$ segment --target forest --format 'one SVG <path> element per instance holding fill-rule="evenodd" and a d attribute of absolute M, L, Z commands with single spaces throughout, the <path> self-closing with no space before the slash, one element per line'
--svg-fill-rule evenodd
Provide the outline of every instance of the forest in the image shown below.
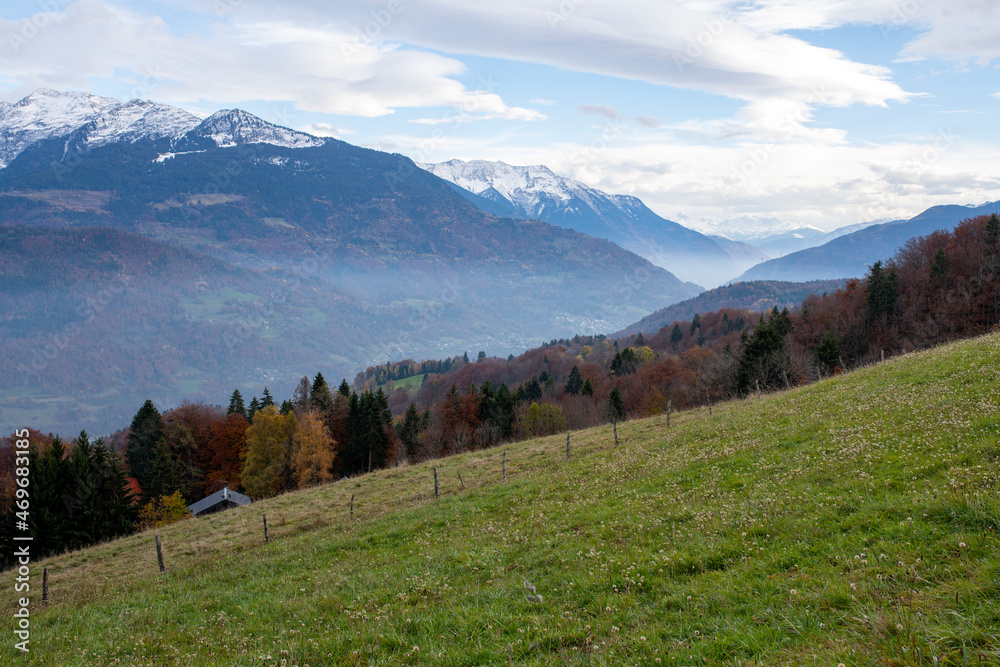
<path fill-rule="evenodd" d="M 633 417 L 654 415 L 801 385 L 897 355 L 986 332 L 1000 323 L 1000 220 L 993 214 L 965 220 L 953 229 L 910 240 L 892 259 L 872 265 L 863 279 L 849 280 L 843 289 L 808 296 L 794 311 L 722 309 L 668 324 L 652 335 L 635 334 L 616 339 L 595 335 L 556 340 L 507 359 L 462 355 L 442 360 L 405 360 L 372 367 L 333 388 L 319 372 L 301 380 L 292 396 L 278 403 L 266 387 L 248 402 L 237 389 L 228 398 L 228 406 L 186 403 L 163 413 L 149 400 L 141 406 L 127 428 L 93 443 L 85 432 L 70 440 L 32 431 L 29 469 L 35 554 L 58 553 L 185 517 L 185 506 L 225 486 L 259 499 L 383 468 Z M 14 436 L 0 440 L 0 495 L 4 565 L 9 567 L 15 506 Z M 386 383 L 422 375 L 420 386 L 403 385 L 387 393 Z"/>

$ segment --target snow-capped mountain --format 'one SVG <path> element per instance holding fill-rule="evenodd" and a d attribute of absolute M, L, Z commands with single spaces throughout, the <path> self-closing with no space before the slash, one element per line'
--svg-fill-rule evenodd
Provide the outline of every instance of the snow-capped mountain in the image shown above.
<path fill-rule="evenodd" d="M 0 103 L 0 168 L 4 168 L 29 146 L 44 140 L 66 136 L 76 150 L 84 151 L 111 143 L 168 139 L 171 145 L 192 142 L 202 146 L 206 138 L 220 148 L 251 143 L 263 143 L 292 148 L 312 147 L 324 144 L 327 140 L 272 124 L 242 110 L 222 110 L 203 120 L 182 109 L 146 100 L 121 101 L 84 92 L 62 92 L 46 89 L 40 89 L 15 103 Z"/>
<path fill-rule="evenodd" d="M 263 143 L 291 148 L 302 148 L 322 146 L 327 140 L 269 123 L 250 113 L 237 109 L 219 110 L 207 118 L 190 132 L 191 137 L 205 137 L 213 140 L 218 147 L 227 147 L 244 144 Z"/>
<path fill-rule="evenodd" d="M 436 164 L 417 164 L 422 168 L 476 196 L 470 199 L 486 211 L 514 217 L 536 218 L 597 237 L 609 239 L 667 269 L 684 279 L 708 286 L 722 284 L 758 261 L 747 259 L 746 253 L 737 253 L 739 260 L 711 238 L 659 216 L 634 196 L 609 194 L 578 181 L 560 176 L 544 165 L 514 166 L 501 162 L 453 160 Z M 491 203 L 489 207 L 484 205 L 484 199 Z"/>

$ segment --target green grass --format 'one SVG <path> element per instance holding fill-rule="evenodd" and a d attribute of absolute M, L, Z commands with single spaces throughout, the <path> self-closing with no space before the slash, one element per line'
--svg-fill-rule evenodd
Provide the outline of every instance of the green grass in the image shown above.
<path fill-rule="evenodd" d="M 662 416 L 619 424 L 620 446 L 614 449 L 608 427 L 573 433 L 571 460 L 564 460 L 565 435 L 508 445 L 508 480 L 500 481 L 500 448 L 390 470 L 260 502 L 249 507 L 160 529 L 168 572 L 157 573 L 152 532 L 48 560 L 52 604 L 33 607 L 32 664 L 49 665 L 479 665 L 496 664 L 667 665 L 994 665 L 1000 663 L 1000 578 L 998 478 L 1000 459 L 1000 335 L 913 355 L 786 393 L 675 415 L 670 429 Z M 434 500 L 431 467 L 439 469 L 443 497 Z M 263 545 L 261 515 L 267 512 L 272 543 Z M 347 518 L 351 494 L 355 495 L 355 522 Z"/>
<path fill-rule="evenodd" d="M 402 388 L 410 392 L 416 392 L 421 386 L 426 375 L 427 374 L 421 374 L 412 376 L 393 381 L 386 382 L 386 389 L 387 393 L 391 393 L 397 389 Z"/>

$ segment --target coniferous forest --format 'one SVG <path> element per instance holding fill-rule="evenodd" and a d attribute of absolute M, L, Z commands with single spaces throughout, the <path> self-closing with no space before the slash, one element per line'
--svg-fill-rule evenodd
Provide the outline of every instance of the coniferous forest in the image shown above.
<path fill-rule="evenodd" d="M 185 506 L 226 486 L 257 499 L 393 466 L 637 416 L 648 416 L 801 385 L 889 357 L 989 331 L 1000 323 L 1000 220 L 993 214 L 965 220 L 953 230 L 911 240 L 890 260 L 873 264 L 864 279 L 850 280 L 842 290 L 808 296 L 797 309 L 758 313 L 734 308 L 694 314 L 647 335 L 640 333 L 617 339 L 594 335 L 554 341 L 505 360 L 466 353 L 445 360 L 405 360 L 368 368 L 349 383 L 330 384 L 321 372 L 302 378 L 291 397 L 273 397 L 267 387 L 248 399 L 237 390 L 216 405 L 185 403 L 166 411 L 146 400 L 125 429 L 96 440 L 83 431 L 71 439 L 32 431 L 29 460 L 32 513 L 45 531 L 33 536 L 37 556 L 71 550 L 187 517 Z M 14 435 L 0 440 L 0 488 L 5 566 L 10 566 L 16 513 Z"/>

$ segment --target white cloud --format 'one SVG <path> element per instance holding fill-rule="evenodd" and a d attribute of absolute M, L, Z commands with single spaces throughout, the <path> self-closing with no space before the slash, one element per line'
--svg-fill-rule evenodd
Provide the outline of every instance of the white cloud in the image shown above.
<path fill-rule="evenodd" d="M 587 105 L 581 105 L 577 107 L 577 110 L 584 115 L 595 115 L 603 117 L 613 121 L 617 121 L 622 117 L 619 111 L 615 108 L 610 106 L 597 104 L 591 104 Z"/>
<path fill-rule="evenodd" d="M 328 123 L 315 122 L 298 128 L 301 131 L 315 136 L 324 137 L 331 137 L 338 138 L 344 136 L 355 134 L 354 131 L 342 128 Z"/>
<path fill-rule="evenodd" d="M 208 97 L 214 105 L 261 99 L 277 103 L 291 101 L 301 110 L 372 117 L 391 113 L 398 108 L 460 105 L 481 93 L 467 90 L 455 77 L 465 72 L 465 65 L 450 57 L 411 49 L 386 47 L 328 22 L 298 23 L 255 19 L 239 5 L 231 16 L 233 23 L 215 22 L 210 35 L 175 35 L 163 19 L 117 7 L 98 0 L 82 0 L 46 17 L 44 26 L 27 32 L 22 21 L 0 19 L 0 35 L 14 35 L 18 38 L 0 45 L 0 68 L 8 80 L 20 84 L 7 95 L 13 100 L 41 86 L 89 89 L 92 79 L 130 78 L 135 87 L 133 96 L 193 107 Z M 507 113 L 519 119 L 533 114 L 516 109 Z M 487 102 L 498 109 L 503 103 L 495 93 Z"/>

